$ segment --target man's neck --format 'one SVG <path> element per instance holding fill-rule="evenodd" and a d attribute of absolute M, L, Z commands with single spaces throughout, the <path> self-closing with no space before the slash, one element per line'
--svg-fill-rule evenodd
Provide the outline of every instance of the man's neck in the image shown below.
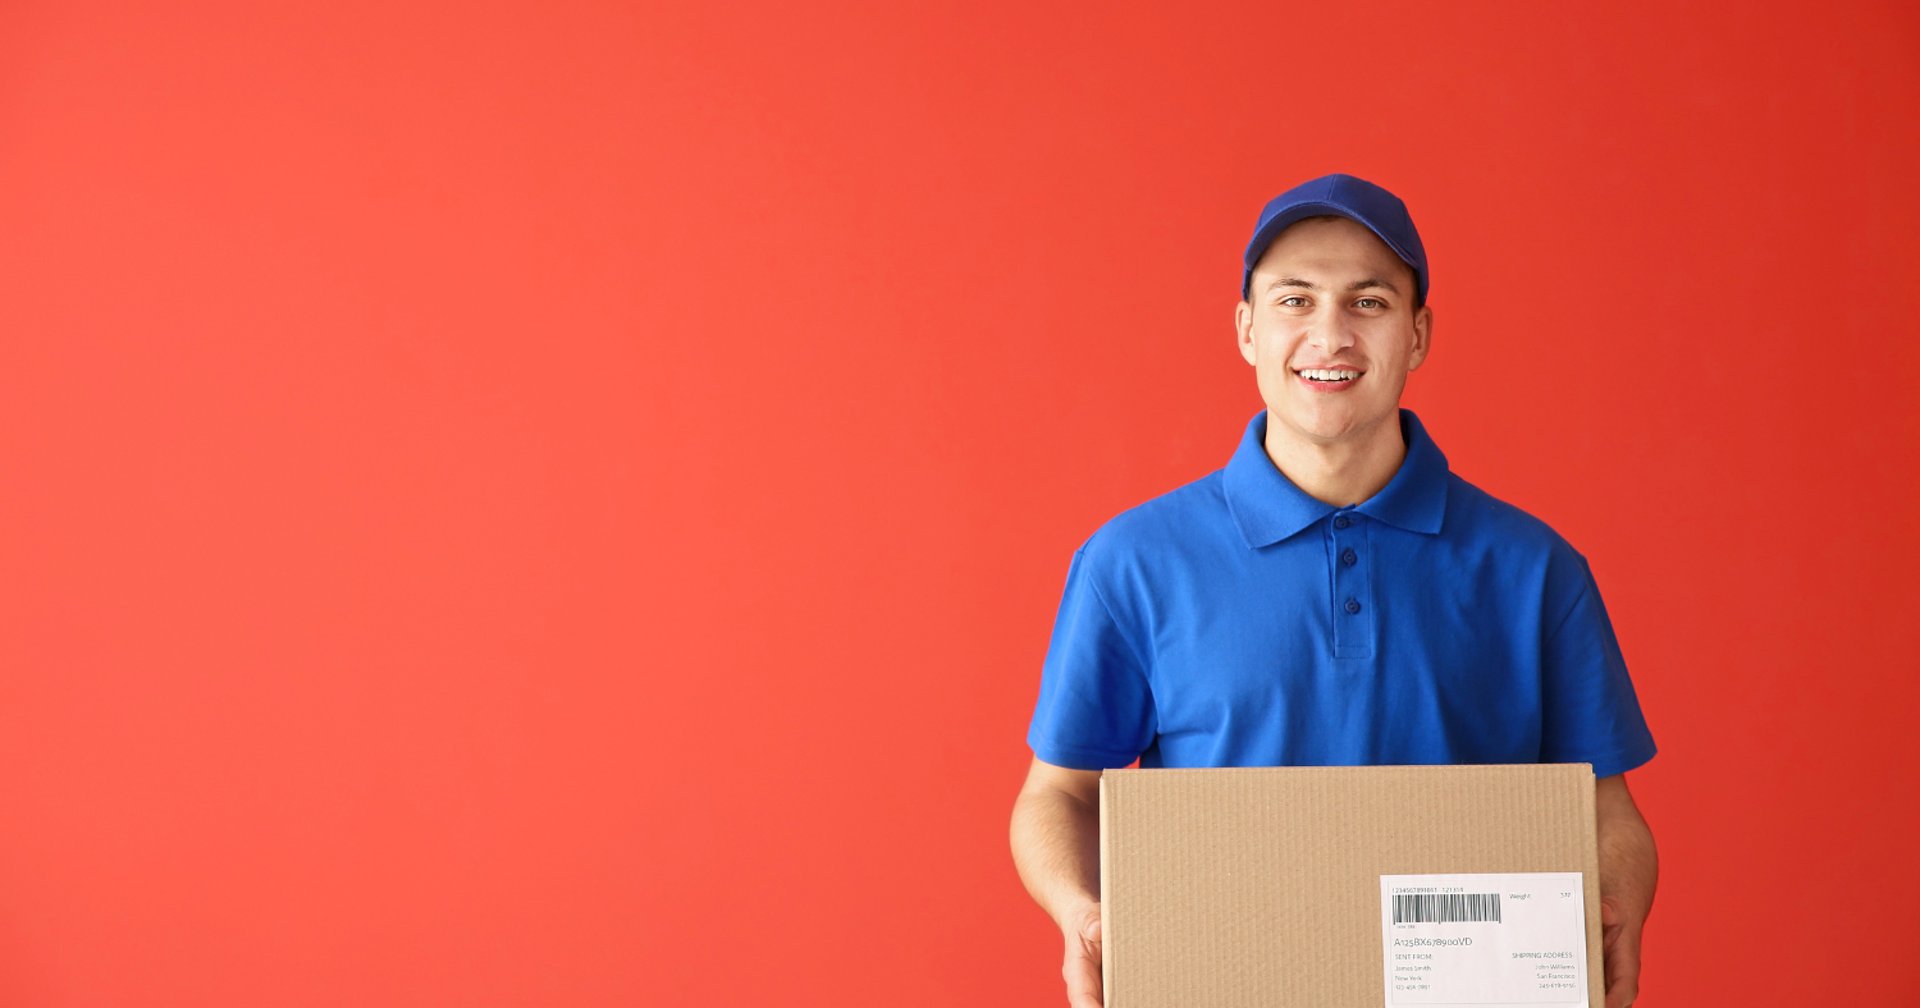
<path fill-rule="evenodd" d="M 1271 462 L 1298 488 L 1319 501 L 1339 508 L 1360 503 L 1374 496 L 1389 483 L 1405 458 L 1406 447 L 1397 418 L 1382 424 L 1364 440 L 1323 443 L 1277 437 L 1270 426 L 1263 446 Z"/>

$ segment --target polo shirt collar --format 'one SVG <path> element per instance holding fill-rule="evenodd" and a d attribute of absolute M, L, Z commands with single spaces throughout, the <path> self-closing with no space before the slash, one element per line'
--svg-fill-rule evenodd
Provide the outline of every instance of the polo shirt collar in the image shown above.
<path fill-rule="evenodd" d="M 1236 450 L 1224 472 L 1224 491 L 1230 512 L 1249 547 L 1261 547 L 1287 539 L 1339 509 L 1315 499 L 1298 488 L 1274 466 L 1264 447 L 1268 414 L 1263 410 L 1250 421 Z M 1393 477 L 1381 491 L 1352 510 L 1411 532 L 1438 534 L 1444 518 L 1448 469 L 1445 457 L 1413 412 L 1402 408 L 1399 416 L 1408 453 Z"/>

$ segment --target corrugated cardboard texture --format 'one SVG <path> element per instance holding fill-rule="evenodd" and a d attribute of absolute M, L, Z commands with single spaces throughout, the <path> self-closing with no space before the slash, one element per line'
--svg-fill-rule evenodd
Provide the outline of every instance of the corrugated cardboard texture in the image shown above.
<path fill-rule="evenodd" d="M 1126 770 L 1103 773 L 1100 804 L 1106 1008 L 1241 1008 L 1289 1005 L 1379 1008 L 1384 1004 L 1379 876 L 1383 874 L 1581 871 L 1585 882 L 1590 1008 L 1602 1002 L 1594 780 L 1587 764 L 1505 766 L 1339 767 Z"/>

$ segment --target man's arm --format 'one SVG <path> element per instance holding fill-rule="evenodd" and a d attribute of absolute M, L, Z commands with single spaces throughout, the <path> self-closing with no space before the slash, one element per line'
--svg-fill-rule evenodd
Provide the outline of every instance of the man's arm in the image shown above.
<path fill-rule="evenodd" d="M 1099 772 L 1061 768 L 1035 758 L 1012 811 L 1010 840 L 1016 867 L 1030 894 L 1060 927 L 1065 945 L 1063 971 L 1071 1008 L 1102 1008 L 1099 872 Z"/>
<path fill-rule="evenodd" d="M 1604 967 L 1606 991 L 1605 1008 L 1626 1008 L 1637 996 L 1642 929 L 1651 907 L 1657 882 L 1657 860 L 1653 837 L 1629 792 L 1623 773 L 1596 780 L 1596 810 L 1602 911 Z"/>

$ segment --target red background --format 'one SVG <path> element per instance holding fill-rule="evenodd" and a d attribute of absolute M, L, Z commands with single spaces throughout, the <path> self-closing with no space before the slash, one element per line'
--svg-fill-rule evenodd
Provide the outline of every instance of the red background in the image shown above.
<path fill-rule="evenodd" d="M 1664 880 L 1650 935 L 1643 1005 L 1892 1003 L 1910 995 L 1912 859 L 1920 517 L 1909 497 L 1917 451 L 1920 18 L 1908 4 L 1190 6 L 773 3 L 728 7 L 356 2 L 4 6 L 0 24 L 0 1002 L 9 1005 L 1057 1004 L 1057 937 L 1015 880 L 1004 842 L 1041 655 L 1071 550 L 1108 515 L 1223 464 L 1258 397 L 1230 330 L 1241 244 L 1262 201 L 1302 177 L 1343 169 L 1386 183 L 1413 206 L 1434 261 L 1435 353 L 1409 394 L 1461 474 L 1552 522 L 1593 561 L 1663 753 L 1632 779 L 1661 844 Z"/>

